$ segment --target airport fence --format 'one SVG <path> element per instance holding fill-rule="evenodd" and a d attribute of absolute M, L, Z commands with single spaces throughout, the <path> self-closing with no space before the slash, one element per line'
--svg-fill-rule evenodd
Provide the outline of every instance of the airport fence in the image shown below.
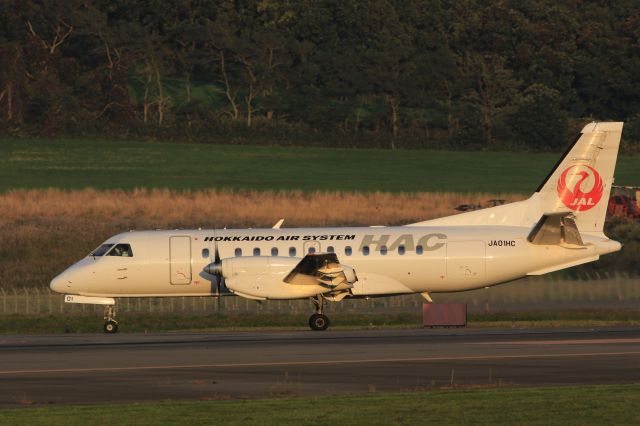
<path fill-rule="evenodd" d="M 562 309 L 640 309 L 640 278 L 617 273 L 586 279 L 568 279 L 551 276 L 531 277 L 509 284 L 460 293 L 432 294 L 434 301 L 442 303 L 467 303 L 469 312 L 513 312 Z M 288 313 L 308 313 L 313 310 L 309 300 L 255 301 L 232 296 L 218 298 L 208 297 L 118 298 L 118 313 L 162 315 L 206 315 L 218 313 L 235 314 L 248 312 L 269 314 Z M 0 316 L 14 315 L 37 316 L 57 315 L 76 316 L 102 314 L 103 306 L 65 303 L 62 295 L 51 292 L 48 288 L 21 288 L 4 289 L 0 287 Z M 419 312 L 424 300 L 418 295 L 365 299 L 345 299 L 339 303 L 327 302 L 326 312 L 372 314 Z"/>

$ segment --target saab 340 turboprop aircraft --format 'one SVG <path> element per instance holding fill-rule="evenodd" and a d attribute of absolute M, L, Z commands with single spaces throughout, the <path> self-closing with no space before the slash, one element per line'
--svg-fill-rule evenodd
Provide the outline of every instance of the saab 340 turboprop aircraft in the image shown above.
<path fill-rule="evenodd" d="M 111 237 L 93 252 L 54 278 L 50 285 L 52 290 L 64 294 L 67 302 L 105 305 L 105 332 L 116 332 L 115 297 L 213 296 L 234 295 L 257 300 L 310 298 L 316 307 L 308 323 L 313 330 L 325 330 L 330 323 L 323 311 L 324 301 L 420 293 L 429 302 L 431 293 L 465 291 L 507 282 L 530 275 L 539 275 L 597 260 L 599 256 L 620 250 L 621 244 L 606 237 L 603 228 L 623 124 L 617 121 L 587 124 L 577 139 L 530 198 L 523 201 L 437 219 L 395 227 L 311 228 L 280 229 L 281 221 L 270 229 L 224 229 L 127 232 Z"/>

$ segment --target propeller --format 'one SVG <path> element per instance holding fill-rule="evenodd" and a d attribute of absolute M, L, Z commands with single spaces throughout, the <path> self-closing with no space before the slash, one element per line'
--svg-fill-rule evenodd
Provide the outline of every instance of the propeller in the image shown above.
<path fill-rule="evenodd" d="M 214 262 L 207 265 L 203 268 L 204 272 L 209 274 L 218 276 L 222 277 L 222 265 L 221 261 L 217 241 L 214 248 Z"/>
<path fill-rule="evenodd" d="M 214 262 L 209 264 L 202 269 L 208 274 L 213 275 L 217 277 L 217 290 L 218 294 L 220 294 L 223 286 L 225 286 L 224 279 L 222 272 L 222 263 L 220 257 L 218 246 L 217 242 L 215 242 L 214 251 Z"/>

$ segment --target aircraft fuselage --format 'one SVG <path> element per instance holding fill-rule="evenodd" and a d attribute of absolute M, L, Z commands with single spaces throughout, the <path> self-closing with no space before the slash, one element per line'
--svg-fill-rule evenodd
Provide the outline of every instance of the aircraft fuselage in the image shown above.
<path fill-rule="evenodd" d="M 620 245 L 605 238 L 584 236 L 585 246 L 578 248 L 568 248 L 561 245 L 535 245 L 526 240 L 531 228 L 507 226 L 431 227 L 402 226 L 398 227 L 310 228 L 224 230 L 187 230 L 126 232 L 106 240 L 105 245 L 128 244 L 132 251 L 126 256 L 107 255 L 87 256 L 54 279 L 51 289 L 68 294 L 113 297 L 178 296 L 212 295 L 218 292 L 216 277 L 203 271 L 213 261 L 216 249 L 222 260 L 229 259 L 268 258 L 288 271 L 308 253 L 335 253 L 342 264 L 349 265 L 356 273 L 357 279 L 350 290 L 350 296 L 368 296 L 431 292 L 454 292 L 484 287 L 597 259 L 599 255 L 618 250 Z M 272 294 L 239 292 L 244 296 L 265 299 L 304 298 L 327 291 L 324 289 L 290 285 L 291 293 L 283 283 L 283 292 Z M 250 273 L 259 276 L 261 271 L 240 270 L 233 274 Z"/>

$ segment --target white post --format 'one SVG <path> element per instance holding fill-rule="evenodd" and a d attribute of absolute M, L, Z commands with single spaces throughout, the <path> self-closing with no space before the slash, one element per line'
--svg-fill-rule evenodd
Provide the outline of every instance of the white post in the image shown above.
<path fill-rule="evenodd" d="M 35 293 L 36 304 L 34 313 L 39 314 L 40 314 L 41 310 L 41 295 L 39 289 L 36 287 L 34 287 L 33 290 Z"/>

